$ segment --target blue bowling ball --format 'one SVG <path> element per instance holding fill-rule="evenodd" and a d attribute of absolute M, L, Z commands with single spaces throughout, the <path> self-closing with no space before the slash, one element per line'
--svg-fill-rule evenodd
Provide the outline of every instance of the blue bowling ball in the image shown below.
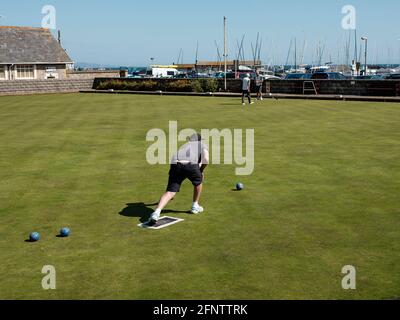
<path fill-rule="evenodd" d="M 63 237 L 68 237 L 70 234 L 70 229 L 65 227 L 60 230 L 60 235 Z"/>
<path fill-rule="evenodd" d="M 241 183 L 237 183 L 236 185 L 236 189 L 239 190 L 239 191 L 244 189 L 244 185 Z"/>
<path fill-rule="evenodd" d="M 40 234 L 37 232 L 32 232 L 29 237 L 29 238 L 31 242 L 35 242 L 40 240 Z"/>

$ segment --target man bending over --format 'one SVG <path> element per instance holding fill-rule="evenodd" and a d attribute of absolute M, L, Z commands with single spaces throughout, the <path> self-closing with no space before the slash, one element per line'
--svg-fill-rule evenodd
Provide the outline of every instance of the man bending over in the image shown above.
<path fill-rule="evenodd" d="M 204 176 L 204 171 L 209 162 L 209 154 L 207 146 L 202 142 L 202 138 L 200 134 L 195 134 L 190 137 L 189 142 L 182 146 L 177 153 L 172 158 L 170 167 L 168 184 L 166 193 L 161 197 L 157 209 L 152 214 L 147 224 L 150 225 L 154 225 L 160 218 L 161 211 L 165 208 L 169 201 L 175 197 L 176 193 L 178 193 L 182 184 L 185 179 L 189 179 L 192 183 L 194 187 L 193 202 L 191 212 L 193 214 L 198 214 L 203 212 L 204 210 L 199 204 L 199 202 L 202 191 Z"/>

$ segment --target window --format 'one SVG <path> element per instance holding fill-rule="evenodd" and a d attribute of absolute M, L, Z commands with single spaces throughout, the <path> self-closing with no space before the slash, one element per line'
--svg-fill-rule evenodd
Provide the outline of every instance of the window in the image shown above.
<path fill-rule="evenodd" d="M 1 66 L 0 64 L 0 80 L 5 80 L 6 78 L 6 68 L 5 66 Z"/>
<path fill-rule="evenodd" d="M 17 65 L 16 67 L 17 79 L 34 79 L 35 77 L 35 73 L 34 66 L 32 65 Z"/>

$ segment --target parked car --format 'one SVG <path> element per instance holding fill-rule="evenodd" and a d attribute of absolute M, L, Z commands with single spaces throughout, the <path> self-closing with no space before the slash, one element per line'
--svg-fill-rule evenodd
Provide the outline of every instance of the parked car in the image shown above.
<path fill-rule="evenodd" d="M 311 75 L 310 73 L 290 73 L 286 75 L 285 80 L 306 80 L 310 79 Z"/>
<path fill-rule="evenodd" d="M 167 66 L 163 66 L 159 65 L 161 66 L 150 66 L 146 73 L 146 76 L 156 78 L 172 78 L 179 73 L 177 69 L 174 67 Z"/>
<path fill-rule="evenodd" d="M 132 78 L 136 79 L 140 78 L 144 78 L 146 76 L 141 75 L 137 75 L 134 74 L 130 75 L 129 75 L 125 78 Z"/>
<path fill-rule="evenodd" d="M 312 74 L 310 79 L 313 80 L 347 80 L 348 78 L 342 74 L 337 72 L 317 72 Z"/>
<path fill-rule="evenodd" d="M 225 77 L 225 73 L 223 72 L 219 72 L 215 73 L 213 77 L 217 79 L 224 79 Z M 226 74 L 226 78 L 229 79 L 235 79 L 235 73 L 233 72 L 227 72 Z"/>
<path fill-rule="evenodd" d="M 385 79 L 390 80 L 396 80 L 400 79 L 400 73 L 396 73 L 398 74 L 390 74 L 385 77 Z"/>
<path fill-rule="evenodd" d="M 241 71 L 237 73 L 239 79 L 243 79 L 247 74 L 250 74 L 250 77 L 253 81 L 256 77 L 256 73 L 255 72 L 247 71 Z"/>
<path fill-rule="evenodd" d="M 364 76 L 358 76 L 354 77 L 354 80 L 383 80 L 385 77 L 381 75 L 364 75 L 366 76 L 362 75 Z"/>
<path fill-rule="evenodd" d="M 263 76 L 263 79 L 266 80 L 283 80 L 283 79 L 277 76 L 267 75 L 268 76 Z"/>
<path fill-rule="evenodd" d="M 211 77 L 208 73 L 203 73 L 197 72 L 199 73 L 192 73 L 188 75 L 188 78 L 193 79 L 212 78 Z"/>
<path fill-rule="evenodd" d="M 172 78 L 177 79 L 185 79 L 189 78 L 188 74 L 184 73 L 181 73 L 177 74 Z"/>

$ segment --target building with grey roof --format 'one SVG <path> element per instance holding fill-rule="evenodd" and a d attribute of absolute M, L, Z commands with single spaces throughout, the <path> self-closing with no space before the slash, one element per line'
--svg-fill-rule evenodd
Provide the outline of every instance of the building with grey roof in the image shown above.
<path fill-rule="evenodd" d="M 72 60 L 61 46 L 61 44 L 54 38 L 49 29 L 25 27 L 5 26 L 0 26 L 0 81 L 11 80 L 38 79 L 36 80 L 51 79 L 65 79 L 67 67 L 73 64 Z"/>

